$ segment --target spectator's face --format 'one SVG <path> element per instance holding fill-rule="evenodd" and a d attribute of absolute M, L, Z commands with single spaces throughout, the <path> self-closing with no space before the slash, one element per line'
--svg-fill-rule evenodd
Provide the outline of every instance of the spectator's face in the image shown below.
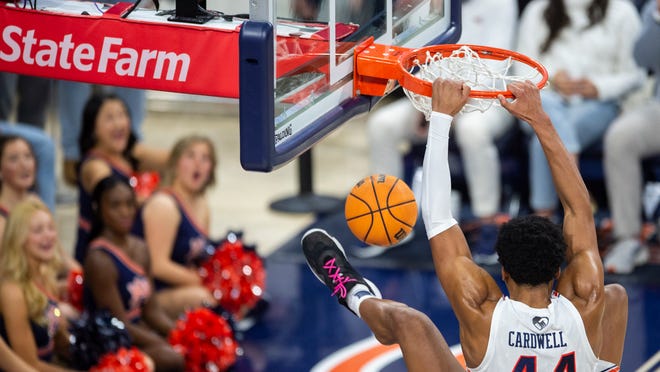
<path fill-rule="evenodd" d="M 187 189 L 195 193 L 202 192 L 209 182 L 213 164 L 212 165 L 211 152 L 207 143 L 201 142 L 195 142 L 183 151 L 176 165 L 175 182 Z"/>
<path fill-rule="evenodd" d="M 30 189 L 35 184 L 35 174 L 36 162 L 33 154 L 28 144 L 23 140 L 16 140 L 7 143 L 4 148 L 0 162 L 0 175 L 3 186 L 8 186 L 18 190 L 25 191 Z"/>
<path fill-rule="evenodd" d="M 130 119 L 127 111 L 124 105 L 120 100 L 114 99 L 108 99 L 102 104 L 97 116 L 95 126 L 96 147 L 115 153 L 122 153 L 126 148 L 130 134 Z"/>
<path fill-rule="evenodd" d="M 51 261 L 54 257 L 56 253 L 57 237 L 57 232 L 54 221 L 49 213 L 42 210 L 37 210 L 32 216 L 29 222 L 27 238 L 25 244 L 25 251 L 29 260 L 41 263 Z"/>
<path fill-rule="evenodd" d="M 135 216 L 137 207 L 136 199 L 132 189 L 128 186 L 124 184 L 118 184 L 105 192 L 101 198 L 101 218 L 105 227 L 109 230 L 116 234 L 123 235 L 130 233 Z"/>

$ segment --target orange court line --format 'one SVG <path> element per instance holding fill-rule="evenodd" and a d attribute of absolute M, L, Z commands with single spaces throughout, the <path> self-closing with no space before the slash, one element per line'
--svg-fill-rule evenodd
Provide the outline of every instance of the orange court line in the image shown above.
<path fill-rule="evenodd" d="M 332 368 L 329 372 L 337 372 L 358 371 L 365 365 L 376 357 L 398 348 L 399 348 L 398 344 L 388 345 L 384 345 L 378 344 L 357 354 Z"/>

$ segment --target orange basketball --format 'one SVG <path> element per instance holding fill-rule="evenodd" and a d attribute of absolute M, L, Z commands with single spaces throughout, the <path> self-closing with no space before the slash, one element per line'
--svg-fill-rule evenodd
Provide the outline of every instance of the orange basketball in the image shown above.
<path fill-rule="evenodd" d="M 355 185 L 346 199 L 345 208 L 345 217 L 349 227 L 354 235 L 367 244 L 382 246 L 390 246 L 405 238 L 411 231 L 416 223 L 418 212 L 417 205 L 413 192 L 404 181 L 391 175 L 375 174 L 361 180 Z"/>

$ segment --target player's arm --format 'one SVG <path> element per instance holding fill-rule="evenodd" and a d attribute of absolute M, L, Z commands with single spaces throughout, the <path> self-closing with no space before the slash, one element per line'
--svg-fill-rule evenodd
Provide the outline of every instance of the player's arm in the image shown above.
<path fill-rule="evenodd" d="M 454 114 L 459 112 L 468 99 L 470 87 L 460 82 L 438 79 L 433 83 L 433 113 L 431 119 L 423 167 L 422 202 L 422 213 L 432 252 L 436 273 L 452 305 L 462 327 L 467 327 L 468 333 L 471 326 L 480 327 L 484 324 L 476 324 L 475 318 L 483 319 L 483 305 L 488 300 L 497 301 L 502 294 L 491 276 L 472 261 L 471 254 L 464 236 L 452 215 L 450 206 L 451 184 L 448 161 L 448 141 L 450 125 Z"/>
<path fill-rule="evenodd" d="M 567 152 L 547 114 L 542 109 L 539 89 L 531 82 L 511 83 L 508 88 L 516 98 L 511 103 L 500 96 L 501 105 L 518 118 L 527 122 L 532 127 L 540 142 L 550 166 L 555 186 L 564 210 L 563 234 L 567 244 L 567 267 L 558 280 L 557 290 L 574 303 L 582 315 L 589 334 L 589 321 L 600 321 L 600 316 L 590 316 L 593 311 L 602 310 L 604 281 L 603 267 L 598 253 L 594 222 L 588 192 L 578 170 L 573 157 Z"/>

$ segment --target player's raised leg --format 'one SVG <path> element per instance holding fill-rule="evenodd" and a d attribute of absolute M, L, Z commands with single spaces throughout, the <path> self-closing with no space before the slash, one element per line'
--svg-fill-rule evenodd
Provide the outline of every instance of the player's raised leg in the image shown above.
<path fill-rule="evenodd" d="M 426 315 L 401 303 L 382 299 L 379 291 L 373 284 L 356 271 L 348 261 L 340 243 L 321 229 L 312 229 L 305 233 L 302 239 L 302 248 L 310 268 L 317 278 L 326 285 L 344 306 L 364 320 L 379 341 L 384 344 L 399 344 L 406 364 L 409 371 L 464 371 L 452 353 L 440 332 Z"/>

